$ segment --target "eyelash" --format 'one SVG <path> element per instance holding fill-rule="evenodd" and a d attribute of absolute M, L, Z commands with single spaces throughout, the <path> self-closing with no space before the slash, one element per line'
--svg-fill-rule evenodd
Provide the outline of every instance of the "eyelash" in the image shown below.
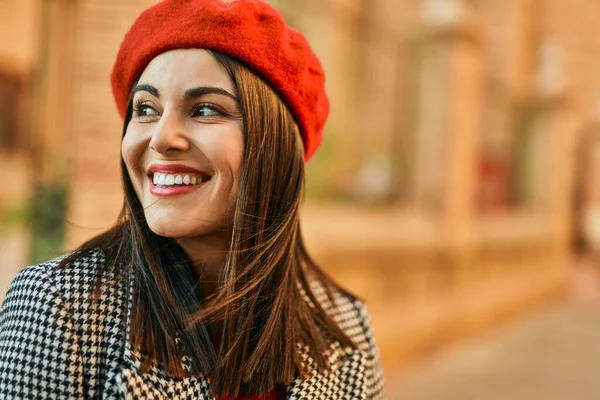
<path fill-rule="evenodd" d="M 193 109 L 192 115 L 195 116 L 199 110 L 203 108 L 207 108 L 214 112 L 220 116 L 223 116 L 227 114 L 220 108 L 213 104 L 209 103 L 198 103 Z"/>
<path fill-rule="evenodd" d="M 143 102 L 139 100 L 135 102 L 134 103 L 132 108 L 133 114 L 133 116 L 138 117 L 143 117 L 146 115 L 140 115 L 141 108 L 144 107 L 148 107 L 152 108 L 150 106 L 143 104 Z"/>
<path fill-rule="evenodd" d="M 196 116 L 198 111 L 203 108 L 207 108 L 216 113 L 222 116 L 226 113 L 218 107 L 213 104 L 209 103 L 200 103 L 195 105 L 192 111 L 192 116 Z M 145 103 L 141 100 L 137 100 L 134 104 L 132 108 L 134 116 L 140 118 L 146 117 L 150 117 L 153 115 L 141 115 L 140 112 L 143 108 L 150 108 L 156 112 L 156 110 L 151 106 Z"/>

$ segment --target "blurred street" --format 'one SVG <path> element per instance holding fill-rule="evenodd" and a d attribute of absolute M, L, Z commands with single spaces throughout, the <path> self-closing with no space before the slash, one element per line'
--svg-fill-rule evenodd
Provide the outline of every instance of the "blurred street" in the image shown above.
<path fill-rule="evenodd" d="M 555 400 L 600 400 L 600 261 L 574 254 L 600 254 L 600 35 L 594 35 L 600 13 L 600 0 L 265 0 L 277 7 L 291 26 L 303 33 L 326 71 L 326 88 L 331 107 L 321 148 L 306 166 L 305 200 L 301 210 L 302 235 L 309 252 L 328 275 L 368 304 L 391 400 Z M 0 0 L 0 176 L 6 189 L 0 192 L 0 302 L 13 278 L 23 267 L 55 258 L 112 227 L 123 204 L 120 143 L 125 125 L 114 104 L 109 77 L 123 37 L 141 11 L 160 0 Z"/>
<path fill-rule="evenodd" d="M 464 400 L 468 399 L 503 400 L 594 400 L 600 398 L 600 277 L 598 268 L 585 260 L 570 271 L 571 281 L 568 300 L 562 304 L 551 305 L 544 309 L 525 316 L 516 322 L 482 336 L 477 339 L 459 344 L 430 359 L 415 364 L 387 381 L 390 400 Z"/>

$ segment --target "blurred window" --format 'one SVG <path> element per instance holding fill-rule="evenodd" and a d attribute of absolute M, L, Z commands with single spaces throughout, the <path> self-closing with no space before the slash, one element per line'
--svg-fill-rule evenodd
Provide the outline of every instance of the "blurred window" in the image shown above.
<path fill-rule="evenodd" d="M 518 6 L 505 7 L 493 2 L 481 2 L 482 28 L 487 41 L 485 48 L 482 127 L 477 169 L 478 177 L 478 190 L 476 194 L 476 203 L 480 212 L 489 213 L 537 208 L 544 202 L 543 183 L 547 178 L 545 163 L 550 150 L 548 140 L 551 133 L 547 124 L 548 111 L 540 100 L 540 95 L 560 90 L 562 69 L 556 47 L 543 45 L 544 32 L 541 27 L 544 3 L 525 1 Z M 536 87 L 535 80 L 541 80 L 541 87 Z"/>
<path fill-rule="evenodd" d="M 411 111 L 399 104 L 409 94 L 405 92 L 406 73 L 411 70 L 405 66 L 406 39 L 395 33 L 395 27 L 382 20 L 381 12 L 368 1 L 343 2 L 329 0 L 325 1 L 309 1 L 295 7 L 290 6 L 284 14 L 291 17 L 303 29 L 325 68 L 327 89 L 331 102 L 331 113 L 325 129 L 324 140 L 319 151 L 307 166 L 307 197 L 315 201 L 388 205 L 406 200 L 410 160 L 405 150 L 408 143 L 405 136 L 407 114 Z"/>
<path fill-rule="evenodd" d="M 483 94 L 484 98 L 482 132 L 477 168 L 478 178 L 477 207 L 481 212 L 490 212 L 511 209 L 517 203 L 518 183 L 516 179 L 519 175 L 518 171 L 522 156 L 526 158 L 526 152 L 523 151 L 525 144 L 521 142 L 529 128 L 528 115 L 523 108 L 513 104 L 510 94 L 504 81 L 498 77 L 489 75 L 485 77 Z"/>

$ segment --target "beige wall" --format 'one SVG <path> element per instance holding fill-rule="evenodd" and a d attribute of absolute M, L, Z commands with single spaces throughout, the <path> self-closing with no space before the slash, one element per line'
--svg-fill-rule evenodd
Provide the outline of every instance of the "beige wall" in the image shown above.
<path fill-rule="evenodd" d="M 0 68 L 7 67 L 16 71 L 28 72 L 34 68 L 39 58 L 39 40 L 41 32 L 41 13 L 40 0 L 2 0 L 0 4 L 0 44 Z"/>
<path fill-rule="evenodd" d="M 592 111 L 592 107 L 597 109 L 600 102 L 600 75 L 598 67 L 598 54 L 600 54 L 600 38 L 598 20 L 600 13 L 600 2 L 592 0 L 573 0 L 569 1 L 555 0 L 543 1 L 542 13 L 544 32 L 548 39 L 557 45 L 562 52 L 567 79 L 568 89 L 579 112 L 584 116 Z"/>
<path fill-rule="evenodd" d="M 74 89 L 76 106 L 73 113 L 72 144 L 72 166 L 71 207 L 69 211 L 69 221 L 73 222 L 68 226 L 66 248 L 73 248 L 84 239 L 105 230 L 115 221 L 122 202 L 121 186 L 119 168 L 122 121 L 115 106 L 110 86 L 110 74 L 120 44 L 125 34 L 140 11 L 157 1 L 149 0 L 134 0 L 125 2 L 113 0 L 83 0 L 78 2 L 77 25 L 79 39 L 77 44 Z"/>
<path fill-rule="evenodd" d="M 0 228 L 0 302 L 15 274 L 29 262 L 29 230 L 21 225 L 26 201 L 30 198 L 33 175 L 30 157 L 26 151 L 10 151 L 0 148 L 0 177 L 5 189 L 0 194 L 0 221 L 6 221 Z M 41 32 L 41 9 L 39 0 L 2 0 L 0 4 L 0 73 L 5 72 L 10 76 L 21 80 L 24 90 L 29 90 L 32 76 L 39 60 L 39 39 Z M 18 128 L 30 125 L 20 120 L 17 124 Z M 24 115 L 29 115 L 26 109 Z M 27 133 L 23 128 L 23 133 Z"/>

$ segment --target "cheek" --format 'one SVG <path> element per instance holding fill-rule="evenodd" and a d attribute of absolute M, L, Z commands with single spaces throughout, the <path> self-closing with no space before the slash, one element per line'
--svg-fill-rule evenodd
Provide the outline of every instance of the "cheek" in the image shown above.
<path fill-rule="evenodd" d="M 240 176 L 243 163 L 244 152 L 244 148 L 243 141 L 241 140 L 233 145 L 229 154 L 230 160 L 231 169 L 236 181 L 238 181 Z"/>
<path fill-rule="evenodd" d="M 138 141 L 134 139 L 135 135 L 129 133 L 129 130 L 124 137 L 121 144 L 121 155 L 127 167 L 129 173 L 131 174 L 136 172 L 136 166 L 139 165 L 139 161 L 143 153 L 143 145 Z"/>
<path fill-rule="evenodd" d="M 239 126 L 223 126 L 213 132 L 204 135 L 202 143 L 198 143 L 198 147 L 202 148 L 223 180 L 233 186 L 238 182 L 243 164 L 244 150 L 244 144 L 243 135 Z"/>
<path fill-rule="evenodd" d="M 220 146 L 222 150 L 222 156 L 230 171 L 236 180 L 239 178 L 243 162 L 244 152 L 244 144 L 243 135 L 240 128 L 233 130 L 221 141 Z"/>
<path fill-rule="evenodd" d="M 145 145 L 138 140 L 134 139 L 135 135 L 130 134 L 128 130 L 121 143 L 121 156 L 125 164 L 129 176 L 138 195 L 139 195 L 142 176 L 139 165 L 144 154 Z"/>
<path fill-rule="evenodd" d="M 244 150 L 244 146 L 241 132 L 240 132 L 229 140 L 223 143 L 222 162 L 226 167 L 225 168 L 231 182 L 231 191 L 233 196 L 237 198 L 237 193 L 243 164 Z"/>

